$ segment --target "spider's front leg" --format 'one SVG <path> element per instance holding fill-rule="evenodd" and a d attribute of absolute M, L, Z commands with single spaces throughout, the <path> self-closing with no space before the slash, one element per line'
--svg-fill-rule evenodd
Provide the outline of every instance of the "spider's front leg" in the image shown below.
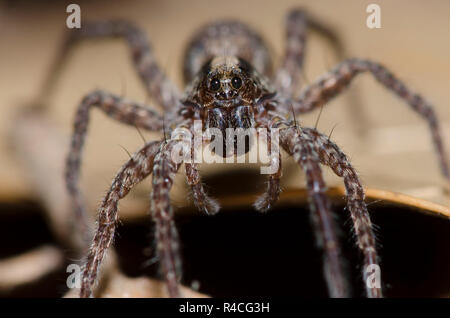
<path fill-rule="evenodd" d="M 87 227 L 87 217 L 78 186 L 78 182 L 82 151 L 89 122 L 89 115 L 90 111 L 93 107 L 97 107 L 110 117 L 122 123 L 131 125 L 151 131 L 162 131 L 163 118 L 145 105 L 136 103 L 103 91 L 98 90 L 87 95 L 82 101 L 76 113 L 73 132 L 69 154 L 66 163 L 66 170 L 65 175 L 67 188 L 72 200 L 73 209 L 75 214 L 76 220 L 82 234 L 86 239 L 90 239 Z"/>
<path fill-rule="evenodd" d="M 174 151 L 178 151 L 175 147 L 181 143 L 176 140 L 170 140 L 160 146 L 161 148 L 154 161 L 153 176 L 152 182 L 153 186 L 151 197 L 151 207 L 152 217 L 156 225 L 156 233 L 157 249 L 160 265 L 165 282 L 166 281 L 168 292 L 170 297 L 181 297 L 178 282 L 181 275 L 181 259 L 179 253 L 178 235 L 173 218 L 173 209 L 170 202 L 169 194 L 176 174 L 180 165 L 174 158 Z"/>
<path fill-rule="evenodd" d="M 343 178 L 346 190 L 347 205 L 350 212 L 356 237 L 358 247 L 364 256 L 364 264 L 362 274 L 366 289 L 366 293 L 369 298 L 382 297 L 382 293 L 381 286 L 371 286 L 368 284 L 370 267 L 372 264 L 378 266 L 378 257 L 376 249 L 376 240 L 372 229 L 372 225 L 366 205 L 364 201 L 365 197 L 365 192 L 357 173 L 350 163 L 347 157 L 339 148 L 336 144 L 330 141 L 328 137 L 311 128 L 303 128 L 302 130 L 309 142 L 313 145 L 315 150 L 319 155 L 322 164 L 329 166 L 335 174 Z"/>
<path fill-rule="evenodd" d="M 129 160 L 121 169 L 116 176 L 108 192 L 104 198 L 99 209 L 98 222 L 98 227 L 88 254 L 83 271 L 82 282 L 80 293 L 80 297 L 88 297 L 92 296 L 92 288 L 96 281 L 99 268 L 107 250 L 113 239 L 118 218 L 117 212 L 119 200 L 125 197 L 132 188 L 146 177 L 152 172 L 155 155 L 160 150 L 160 142 L 149 142 Z"/>
<path fill-rule="evenodd" d="M 321 77 L 317 82 L 305 88 L 300 97 L 292 102 L 293 107 L 296 114 L 307 112 L 326 104 L 330 100 L 341 92 L 345 88 L 349 86 L 353 78 L 357 75 L 364 72 L 369 72 L 382 84 L 402 99 L 416 112 L 427 121 L 432 135 L 433 140 L 440 163 L 442 174 L 448 179 L 450 179 L 450 171 L 436 115 L 432 107 L 425 99 L 408 88 L 384 67 L 371 61 L 358 59 L 349 59 L 338 65 L 335 69 Z"/>
<path fill-rule="evenodd" d="M 84 23 L 81 29 L 74 30 L 68 35 L 56 60 L 49 72 L 48 77 L 42 90 L 40 103 L 45 99 L 53 88 L 56 80 L 62 69 L 70 52 L 75 44 L 85 39 L 99 39 L 117 37 L 123 38 L 130 49 L 132 59 L 136 69 L 148 92 L 153 99 L 166 110 L 176 109 L 180 105 L 179 100 L 180 95 L 178 90 L 159 67 L 153 54 L 151 46 L 144 33 L 134 25 L 128 22 L 119 20 L 113 20 L 111 21 L 89 22 Z"/>
<path fill-rule="evenodd" d="M 300 128 L 295 127 L 291 127 L 280 130 L 280 141 L 282 146 L 304 170 L 305 174 L 310 205 L 312 222 L 315 228 L 316 235 L 319 246 L 324 249 L 324 270 L 325 278 L 328 284 L 329 293 L 331 297 L 348 297 L 348 287 L 345 279 L 343 273 L 340 255 L 340 248 L 337 240 L 336 229 L 331 212 L 331 207 L 330 202 L 326 194 L 326 186 L 322 176 L 319 156 L 315 150 L 313 145 L 304 134 Z"/>

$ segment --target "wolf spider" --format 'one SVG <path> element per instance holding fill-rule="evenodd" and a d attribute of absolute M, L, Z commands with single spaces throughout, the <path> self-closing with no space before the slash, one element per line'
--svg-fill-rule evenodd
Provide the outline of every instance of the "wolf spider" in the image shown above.
<path fill-rule="evenodd" d="M 375 236 L 365 202 L 365 192 L 357 173 L 346 156 L 331 139 L 314 129 L 298 126 L 295 117 L 321 107 L 345 89 L 358 74 L 369 72 L 380 83 L 399 97 L 428 122 L 443 174 L 448 179 L 450 175 L 436 116 L 431 105 L 407 87 L 382 65 L 365 59 L 346 59 L 313 83 L 303 88 L 299 95 L 295 93 L 300 84 L 305 49 L 308 20 L 303 10 L 293 10 L 287 15 L 285 52 L 279 68 L 272 73 L 269 53 L 261 37 L 246 25 L 235 21 L 224 21 L 207 25 L 196 34 L 187 47 L 184 63 L 184 78 L 187 85 L 183 96 L 162 71 L 154 58 L 150 44 L 141 30 L 126 21 L 110 21 L 94 23 L 84 23 L 82 29 L 72 32 L 64 44 L 60 61 L 78 40 L 112 37 L 122 37 L 129 47 L 134 65 L 150 96 L 164 111 L 164 116 L 142 103 L 138 103 L 102 90 L 95 90 L 84 97 L 76 112 L 73 135 L 66 165 L 66 181 L 79 224 L 85 223 L 85 211 L 78 188 L 81 155 L 89 121 L 90 110 L 96 106 L 108 116 L 122 123 L 165 135 L 161 140 L 148 142 L 127 161 L 117 174 L 99 208 L 98 225 L 84 266 L 80 297 L 90 297 L 102 260 L 113 239 L 118 219 L 118 203 L 137 184 L 152 173 L 151 212 L 156 228 L 157 251 L 163 276 L 170 296 L 180 297 L 179 284 L 181 265 L 178 241 L 169 195 L 175 175 L 182 165 L 171 158 L 171 152 L 181 142 L 177 139 L 168 137 L 174 129 L 182 127 L 192 130 L 194 120 L 201 120 L 205 127 L 224 128 L 265 128 L 269 131 L 279 129 L 280 148 L 275 146 L 270 151 L 270 160 L 278 165 L 278 169 L 268 176 L 267 190 L 255 202 L 254 207 L 260 211 L 268 211 L 276 202 L 280 193 L 281 163 L 279 153 L 282 149 L 292 156 L 304 171 L 314 231 L 319 245 L 323 250 L 323 269 L 330 297 L 348 297 L 347 283 L 344 277 L 335 227 L 320 164 L 327 166 L 343 180 L 346 191 L 347 207 L 351 217 L 357 245 L 363 256 L 364 264 L 362 274 L 365 283 L 368 279 L 367 266 L 378 264 Z M 219 204 L 207 195 L 201 181 L 197 163 L 185 162 L 185 171 L 196 207 L 210 215 L 219 212 Z M 365 284 L 367 297 L 382 297 L 382 289 Z"/>

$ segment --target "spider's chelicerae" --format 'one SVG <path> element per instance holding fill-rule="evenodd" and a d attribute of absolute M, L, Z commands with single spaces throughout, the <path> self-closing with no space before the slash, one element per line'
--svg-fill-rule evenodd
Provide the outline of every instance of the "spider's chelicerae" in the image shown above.
<path fill-rule="evenodd" d="M 265 128 L 268 132 L 279 129 L 279 148 L 271 143 L 270 156 L 278 169 L 268 176 L 267 190 L 253 205 L 258 211 L 266 211 L 274 205 L 280 194 L 281 165 L 279 153 L 282 149 L 294 158 L 305 174 L 313 225 L 319 245 L 323 250 L 323 269 L 330 297 L 348 297 L 347 283 L 343 274 L 333 218 L 320 165 L 329 166 L 345 183 L 348 210 L 351 216 L 357 245 L 363 256 L 363 283 L 370 277 L 366 266 L 379 263 L 371 221 L 364 201 L 365 193 L 357 173 L 339 147 L 326 136 L 314 129 L 298 126 L 295 117 L 323 106 L 347 87 L 359 73 L 370 72 L 377 81 L 394 93 L 428 122 L 444 176 L 450 178 L 449 170 L 435 113 L 429 103 L 411 90 L 380 64 L 365 59 L 346 59 L 312 84 L 307 86 L 296 96 L 295 92 L 300 84 L 305 48 L 307 17 L 302 10 L 293 10 L 288 14 L 285 51 L 279 68 L 272 73 L 269 52 L 260 36 L 244 24 L 233 21 L 224 21 L 207 25 L 194 36 L 187 48 L 184 64 L 184 75 L 187 85 L 183 96 L 161 70 L 154 57 L 149 43 L 141 30 L 123 20 L 84 24 L 81 29 L 73 32 L 65 43 L 62 57 L 67 53 L 72 44 L 81 39 L 94 39 L 106 37 L 123 37 L 130 48 L 135 67 L 151 96 L 163 109 L 164 115 L 143 104 L 131 101 L 108 92 L 97 90 L 90 93 L 83 99 L 76 113 L 73 137 L 67 162 L 66 179 L 78 219 L 82 224 L 85 213 L 77 186 L 82 152 L 91 110 L 95 106 L 112 118 L 122 123 L 150 131 L 164 133 L 164 139 L 148 142 L 127 161 L 117 174 L 99 209 L 98 226 L 87 257 L 82 278 L 81 297 L 90 297 L 100 265 L 113 239 L 118 219 L 118 203 L 137 184 L 152 173 L 151 213 L 156 225 L 157 251 L 161 269 L 170 297 L 180 296 L 179 283 L 181 268 L 178 240 L 169 195 L 175 175 L 183 164 L 172 159 L 171 152 L 183 141 L 169 136 L 177 127 L 192 130 L 194 121 L 200 120 L 205 128 Z M 184 162 L 185 172 L 197 207 L 210 215 L 219 211 L 219 205 L 207 195 L 202 185 L 197 163 Z M 382 297 L 382 290 L 376 285 L 365 284 L 367 297 Z"/>

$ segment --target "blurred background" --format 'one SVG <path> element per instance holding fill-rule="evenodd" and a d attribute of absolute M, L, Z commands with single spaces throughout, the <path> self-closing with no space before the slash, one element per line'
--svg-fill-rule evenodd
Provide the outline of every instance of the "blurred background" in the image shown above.
<path fill-rule="evenodd" d="M 27 245 L 33 232 L 38 238 L 31 224 L 50 225 L 48 242 L 66 240 L 63 222 L 68 212 L 62 177 L 62 171 L 75 110 L 82 97 L 94 89 L 100 88 L 141 102 L 149 101 L 132 65 L 127 48 L 121 40 L 87 41 L 74 49 L 53 90 L 44 97 L 46 114 L 37 120 L 21 117 L 22 113 L 40 97 L 46 78 L 66 33 L 66 6 L 74 1 L 2 1 L 0 5 L 0 215 L 6 228 L 13 232 L 22 229 L 23 246 L 8 245 L 1 254 L 5 259 L 40 246 L 37 239 L 32 245 Z M 367 58 L 381 63 L 433 104 L 441 124 L 446 146 L 450 149 L 450 109 L 449 105 L 450 43 L 448 39 L 450 28 L 450 1 L 436 0 L 429 7 L 422 1 L 351 1 L 339 2 L 330 0 L 292 1 L 231 0 L 225 1 L 130 1 L 77 1 L 81 8 L 81 21 L 120 18 L 134 22 L 147 33 L 159 63 L 176 84 L 182 87 L 182 58 L 191 34 L 205 23 L 224 18 L 238 19 L 249 24 L 260 33 L 269 46 L 276 67 L 284 47 L 284 18 L 290 8 L 303 7 L 316 19 L 331 27 L 342 41 L 346 57 Z M 360 75 L 349 90 L 324 107 L 317 129 L 328 135 L 336 124 L 332 138 L 349 156 L 360 174 L 365 186 L 402 193 L 448 207 L 450 203 L 445 181 L 441 178 L 427 125 L 401 101 L 384 89 L 369 75 Z M 83 160 L 81 186 L 92 215 L 115 174 L 128 157 L 122 147 L 134 153 L 143 143 L 136 129 L 116 123 L 99 112 L 93 111 Z M 211 193 L 218 197 L 236 193 L 253 195 L 262 191 L 264 185 L 258 168 L 238 164 L 202 166 L 202 173 Z M 308 38 L 304 78 L 310 83 L 340 60 L 325 38 L 312 31 Z M 121 203 L 121 220 L 135 224 L 148 214 L 150 181 L 145 181 Z M 173 204 L 188 215 L 198 213 L 189 208 L 189 197 L 184 184 L 184 174 L 180 173 L 173 189 Z M 286 159 L 284 189 L 303 187 L 302 175 L 293 162 Z M 370 29 L 366 26 L 367 6 L 376 2 L 381 8 L 381 29 Z M 45 268 L 49 274 L 63 261 L 57 250 L 40 251 L 43 260 L 54 257 Z M 302 125 L 314 126 L 319 112 L 298 118 Z M 13 294 L 16 282 L 11 282 L 7 294 L 20 296 L 33 294 L 22 290 Z M 326 176 L 330 185 L 338 185 L 340 181 L 327 171 Z M 33 219 L 36 210 L 45 216 L 45 220 Z M 150 140 L 159 136 L 144 132 L 146 140 Z M 2 237 L 8 242 L 15 241 L 5 233 Z M 143 247 L 150 240 L 143 235 Z M 47 295 L 56 296 L 52 289 Z M 19 214 L 28 216 L 17 220 Z M 301 228 L 309 229 L 306 222 Z M 304 244 L 313 246 L 312 240 Z"/>

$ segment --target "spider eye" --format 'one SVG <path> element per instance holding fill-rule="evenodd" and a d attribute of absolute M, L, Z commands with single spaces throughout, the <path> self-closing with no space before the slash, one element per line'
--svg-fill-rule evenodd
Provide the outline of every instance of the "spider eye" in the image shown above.
<path fill-rule="evenodd" d="M 242 86 L 242 82 L 241 78 L 236 76 L 235 78 L 234 76 L 231 82 L 231 83 L 233 87 L 233 88 L 238 89 Z"/>
<path fill-rule="evenodd" d="M 220 82 L 217 78 L 213 78 L 210 82 L 210 89 L 213 91 L 215 91 L 219 90 L 220 86 Z"/>

